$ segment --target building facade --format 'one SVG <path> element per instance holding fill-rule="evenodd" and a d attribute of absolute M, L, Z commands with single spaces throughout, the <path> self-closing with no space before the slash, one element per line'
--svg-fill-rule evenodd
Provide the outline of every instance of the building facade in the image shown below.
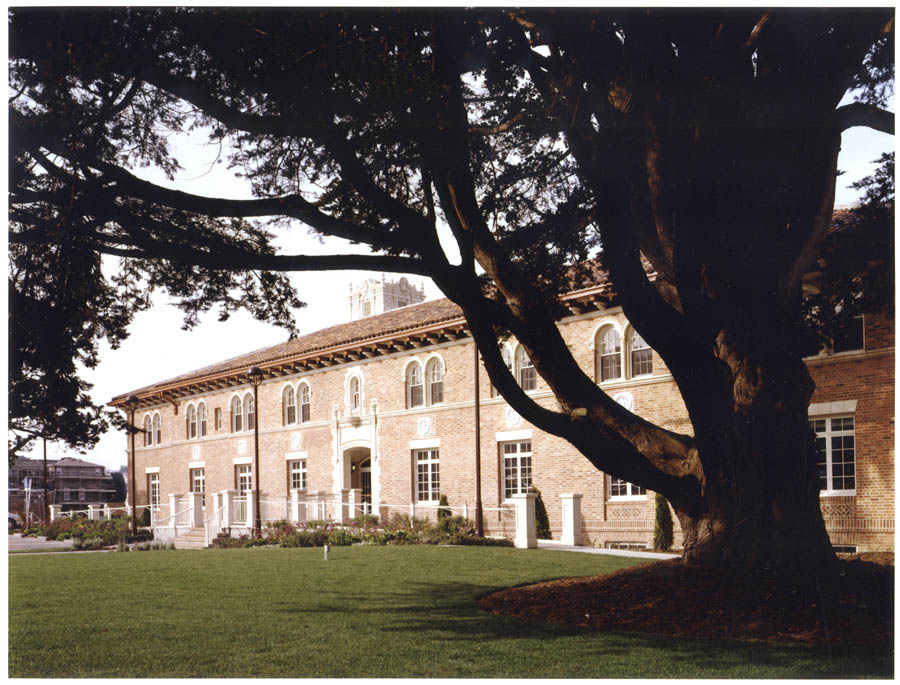
<path fill-rule="evenodd" d="M 49 505 L 60 505 L 62 511 L 75 511 L 86 510 L 88 506 L 112 502 L 115 498 L 116 490 L 112 477 L 102 465 L 72 458 L 47 461 L 47 493 Z M 10 511 L 24 511 L 26 500 L 25 486 L 26 478 L 30 479 L 31 490 L 30 507 L 32 514 L 43 518 L 44 476 L 44 461 L 36 459 L 18 458 L 8 471 L 8 491 Z"/>
<path fill-rule="evenodd" d="M 330 509 L 319 502 L 349 501 L 355 509 L 385 516 L 394 511 L 433 516 L 441 494 L 452 508 L 475 515 L 475 368 L 479 376 L 481 484 L 485 532 L 512 535 L 511 497 L 535 484 L 542 494 L 555 538 L 561 533 L 561 494 L 581 493 L 581 534 L 585 545 L 640 548 L 652 545 L 654 506 L 652 493 L 599 471 L 565 441 L 528 425 L 491 387 L 459 309 L 446 299 L 405 306 L 334 327 L 115 397 L 111 405 L 133 412 L 140 431 L 135 440 L 136 504 L 153 506 L 162 517 L 188 493 L 199 493 L 207 516 L 220 507 L 227 491 L 245 508 L 258 478 L 264 520 L 296 517 L 290 499 L 305 501 L 307 519 L 329 516 Z M 807 360 L 817 387 L 809 412 L 820 450 L 821 503 L 832 542 L 842 550 L 893 550 L 893 325 L 880 317 L 865 317 L 858 336 L 843 349 L 823 352 Z M 659 356 L 648 347 L 616 307 L 606 308 L 602 285 L 570 293 L 563 299 L 572 313 L 559 327 L 579 363 L 611 396 L 636 414 L 676 432 L 692 431 L 679 391 Z M 510 340 L 504 353 L 521 386 L 540 404 L 555 406 L 554 398 L 520 346 Z M 262 369 L 257 405 L 247 371 L 252 365 Z M 259 474 L 253 467 L 258 422 Z"/>

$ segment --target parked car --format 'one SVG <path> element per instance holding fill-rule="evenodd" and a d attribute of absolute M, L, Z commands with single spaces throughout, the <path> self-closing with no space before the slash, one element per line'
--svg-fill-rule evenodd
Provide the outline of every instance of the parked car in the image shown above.
<path fill-rule="evenodd" d="M 10 512 L 8 515 L 8 520 L 9 530 L 23 527 L 23 522 L 21 518 L 18 514 Z"/>

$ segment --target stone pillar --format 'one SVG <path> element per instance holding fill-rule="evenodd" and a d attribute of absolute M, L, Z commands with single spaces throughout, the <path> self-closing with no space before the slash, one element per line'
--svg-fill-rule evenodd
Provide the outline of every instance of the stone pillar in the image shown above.
<path fill-rule="evenodd" d="M 96 505 L 88 504 L 88 520 L 100 520 L 100 507 L 94 506 Z"/>
<path fill-rule="evenodd" d="M 246 526 L 252 529 L 254 526 L 255 519 L 254 500 L 253 491 L 251 491 L 246 493 L 245 497 L 246 505 Z"/>
<path fill-rule="evenodd" d="M 362 490 L 358 488 L 349 490 L 350 513 L 349 518 L 352 519 L 364 513 L 362 506 Z"/>
<path fill-rule="evenodd" d="M 108 503 L 104 503 L 103 505 L 102 518 L 109 520 L 111 517 L 109 504 Z"/>
<path fill-rule="evenodd" d="M 349 489 L 341 489 L 339 492 L 334 494 L 332 518 L 335 522 L 342 523 L 346 523 L 349 519 Z"/>
<path fill-rule="evenodd" d="M 581 504 L 582 494 L 560 494 L 562 509 L 562 531 L 560 540 L 564 545 L 579 546 L 582 544 L 581 528 L 581 514 L 580 510 Z"/>
<path fill-rule="evenodd" d="M 191 528 L 196 528 L 203 527 L 204 523 L 203 512 L 203 501 L 204 497 L 203 493 L 196 492 L 192 492 L 188 494 L 190 510 L 189 513 L 189 520 Z"/>
<path fill-rule="evenodd" d="M 305 491 L 298 489 L 291 489 L 291 521 L 296 524 L 301 524 L 306 522 L 307 518 L 307 500 Z"/>
<path fill-rule="evenodd" d="M 535 516 L 535 504 L 537 496 L 534 492 L 512 495 L 515 504 L 516 522 L 516 531 L 514 544 L 516 548 L 537 548 Z"/>
<path fill-rule="evenodd" d="M 62 509 L 62 505 L 57 504 L 53 504 L 49 506 L 50 512 L 50 520 L 53 521 L 58 520 L 61 516 Z"/>
<path fill-rule="evenodd" d="M 169 506 L 168 525 L 173 528 L 177 528 L 178 522 L 179 503 L 180 495 L 178 494 L 171 493 L 168 495 L 169 499 Z"/>
<path fill-rule="evenodd" d="M 223 508 L 222 516 L 223 526 L 229 528 L 234 524 L 234 513 L 233 498 L 235 495 L 235 490 L 223 490 L 219 492 L 220 504 Z"/>

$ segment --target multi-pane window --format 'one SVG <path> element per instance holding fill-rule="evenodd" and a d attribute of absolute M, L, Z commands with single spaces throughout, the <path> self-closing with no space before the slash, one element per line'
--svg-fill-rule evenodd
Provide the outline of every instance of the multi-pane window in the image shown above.
<path fill-rule="evenodd" d="M 646 497 L 646 488 L 631 483 L 619 478 L 610 477 L 610 497 L 614 498 L 639 497 Z"/>
<path fill-rule="evenodd" d="M 153 432 L 154 436 L 153 440 L 155 444 L 161 444 L 161 418 L 159 412 L 153 416 Z"/>
<path fill-rule="evenodd" d="M 289 477 L 290 489 L 296 489 L 305 490 L 307 487 L 307 475 L 306 460 L 294 460 L 289 462 Z"/>
<path fill-rule="evenodd" d="M 309 385 L 305 383 L 301 383 L 299 387 L 300 421 L 302 423 L 310 422 L 310 412 L 311 408 L 310 393 L 310 389 Z"/>
<path fill-rule="evenodd" d="M 348 398 L 351 409 L 356 410 L 360 408 L 361 402 L 360 379 L 356 376 L 350 377 L 348 392 L 349 396 Z"/>
<path fill-rule="evenodd" d="M 407 371 L 407 385 L 408 395 L 407 402 L 409 407 L 416 407 L 424 405 L 424 387 L 422 367 L 418 362 L 413 362 L 409 367 Z"/>
<path fill-rule="evenodd" d="M 82 487 L 79 490 L 79 500 L 84 502 L 85 498 L 85 491 Z"/>
<path fill-rule="evenodd" d="M 236 396 L 232 399 L 231 406 L 232 432 L 239 432 L 243 430 L 242 402 L 239 397 Z"/>
<path fill-rule="evenodd" d="M 197 413 L 199 437 L 205 437 L 207 434 L 207 408 L 205 403 L 201 402 L 198 406 Z"/>
<path fill-rule="evenodd" d="M 288 425 L 296 423 L 297 419 L 296 394 L 294 388 L 288 385 L 283 392 L 283 421 L 284 425 Z"/>
<path fill-rule="evenodd" d="M 598 358 L 598 365 L 601 382 L 611 380 L 622 378 L 621 349 L 621 336 L 615 328 L 607 327 L 600 338 L 597 352 Z"/>
<path fill-rule="evenodd" d="M 440 497 L 439 468 L 439 451 L 435 449 L 415 450 L 416 476 L 416 485 L 417 501 L 438 501 Z"/>
<path fill-rule="evenodd" d="M 517 369 L 519 385 L 524 390 L 528 391 L 536 389 L 536 373 L 531 361 L 524 347 L 519 346 L 517 356 Z"/>
<path fill-rule="evenodd" d="M 652 374 L 652 350 L 639 333 L 633 331 L 631 337 L 631 375 L 636 376 Z"/>
<path fill-rule="evenodd" d="M 426 370 L 429 384 L 428 388 L 429 402 L 431 404 L 443 403 L 443 385 L 444 371 L 443 364 L 440 359 L 432 359 L 429 363 Z"/>
<path fill-rule="evenodd" d="M 501 448 L 503 463 L 503 496 L 506 500 L 514 495 L 527 493 L 532 484 L 532 464 L 531 441 L 523 441 L 502 443 Z"/>
<path fill-rule="evenodd" d="M 247 393 L 244 398 L 245 426 L 247 430 L 254 430 L 256 423 L 256 414 L 253 394 Z"/>
<path fill-rule="evenodd" d="M 152 474 L 148 474 L 148 489 L 150 505 L 154 507 L 159 507 L 160 501 L 159 474 L 155 473 Z"/>
<path fill-rule="evenodd" d="M 214 414 L 215 430 L 220 431 L 222 428 L 222 408 L 218 407 L 214 409 Z"/>
<path fill-rule="evenodd" d="M 151 416 L 145 416 L 143 422 L 143 446 L 149 446 L 153 444 L 153 436 L 151 426 Z"/>
<path fill-rule="evenodd" d="M 191 479 L 191 492 L 198 493 L 205 493 L 205 469 L 201 468 L 197 468 L 195 469 L 191 469 L 190 473 Z"/>
<path fill-rule="evenodd" d="M 187 408 L 186 417 L 186 436 L 189 440 L 197 437 L 197 417 L 196 408 L 192 405 Z"/>
<path fill-rule="evenodd" d="M 63 490 L 64 500 L 68 502 L 71 498 L 71 493 L 69 488 L 64 488 Z"/>
<path fill-rule="evenodd" d="M 236 486 L 239 496 L 247 496 L 252 490 L 252 474 L 250 464 L 245 465 L 240 465 L 236 466 Z"/>
<path fill-rule="evenodd" d="M 854 418 L 850 416 L 842 417 L 815 419 L 809 423 L 815 433 L 818 458 L 819 491 L 833 493 L 855 493 L 855 431 Z"/>

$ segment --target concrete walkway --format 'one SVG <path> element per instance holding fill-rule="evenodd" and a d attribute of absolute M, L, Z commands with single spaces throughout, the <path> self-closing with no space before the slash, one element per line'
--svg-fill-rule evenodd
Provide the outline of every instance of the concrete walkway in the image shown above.
<path fill-rule="evenodd" d="M 60 541 L 49 541 L 44 537 L 25 537 L 18 533 L 8 534 L 8 551 L 25 551 L 64 550 L 72 547 L 72 540 Z"/>
<path fill-rule="evenodd" d="M 597 547 L 564 545 L 558 541 L 554 540 L 538 540 L 538 548 L 594 554 L 640 558 L 659 560 L 672 559 L 680 558 L 681 555 L 633 550 L 607 549 Z"/>

